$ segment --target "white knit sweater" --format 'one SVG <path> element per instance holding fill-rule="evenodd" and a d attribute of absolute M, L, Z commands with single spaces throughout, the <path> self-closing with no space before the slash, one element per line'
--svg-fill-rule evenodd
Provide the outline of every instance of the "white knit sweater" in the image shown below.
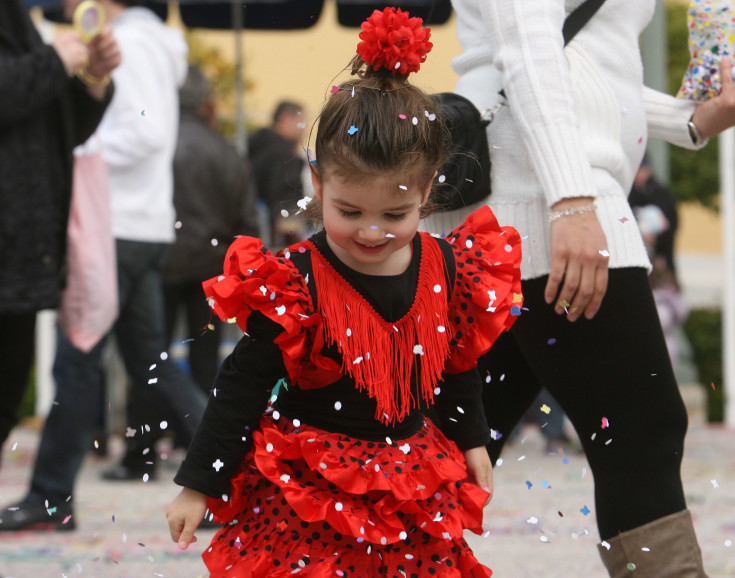
<path fill-rule="evenodd" d="M 694 148 L 686 125 L 696 106 L 693 102 L 680 100 L 644 87 L 638 37 L 652 16 L 656 0 L 608 0 L 564 50 L 561 30 L 565 17 L 583 0 L 453 0 L 457 15 L 457 30 L 464 52 L 452 62 L 460 78 L 456 91 L 472 100 L 481 111 L 496 104 L 500 87 L 509 98 L 488 130 L 493 167 L 490 205 L 501 224 L 515 226 L 523 238 L 522 278 L 532 279 L 550 272 L 548 208 L 563 198 L 585 196 L 596 197 L 597 215 L 607 237 L 611 267 L 651 267 L 627 198 L 650 135 L 683 147 Z M 470 211 L 462 210 L 430 216 L 422 227 L 433 232 L 450 231 Z"/>

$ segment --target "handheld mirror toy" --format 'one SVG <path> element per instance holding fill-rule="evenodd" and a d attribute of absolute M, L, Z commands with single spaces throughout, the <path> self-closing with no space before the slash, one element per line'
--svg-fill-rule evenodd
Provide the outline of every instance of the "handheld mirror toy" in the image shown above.
<path fill-rule="evenodd" d="M 81 36 L 84 42 L 88 43 L 100 33 L 106 22 L 106 15 L 103 6 L 95 0 L 83 0 L 76 8 L 73 15 L 73 25 L 75 29 Z"/>

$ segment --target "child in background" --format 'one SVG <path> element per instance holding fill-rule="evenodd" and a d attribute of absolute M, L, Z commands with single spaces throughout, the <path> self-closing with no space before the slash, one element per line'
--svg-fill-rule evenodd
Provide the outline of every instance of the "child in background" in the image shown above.
<path fill-rule="evenodd" d="M 200 428 L 174 481 L 184 487 L 166 511 L 172 537 L 183 549 L 196 540 L 194 531 L 209 509 L 215 522 L 224 524 L 202 556 L 213 576 L 287 576 L 296 572 L 311 576 L 491 576 L 491 571 L 477 561 L 463 537 L 464 528 L 481 533 L 483 508 L 492 496 L 492 469 L 485 446 L 491 438 L 481 404 L 482 384 L 475 361 L 520 314 L 520 239 L 515 229 L 500 227 L 488 207 L 484 207 L 444 240 L 417 231 L 420 217 L 427 213 L 429 194 L 443 160 L 444 130 L 440 115 L 427 94 L 407 82 L 408 73 L 417 71 L 432 46 L 420 20 L 391 7 L 366 20 L 352 67 L 353 79 L 333 88 L 319 119 L 312 181 L 322 214 L 323 230 L 274 256 L 255 238 L 239 237 L 228 250 L 224 274 L 203 284 L 212 308 L 221 318 L 236 322 L 246 333 L 221 368 Z M 276 399 L 270 393 L 278 378 L 287 378 Z M 425 416 L 431 408 L 439 424 Z"/>

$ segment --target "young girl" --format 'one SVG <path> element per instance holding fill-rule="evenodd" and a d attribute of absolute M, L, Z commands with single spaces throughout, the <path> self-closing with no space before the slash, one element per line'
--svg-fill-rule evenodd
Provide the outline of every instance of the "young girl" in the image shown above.
<path fill-rule="evenodd" d="M 246 334 L 220 369 L 201 427 L 174 481 L 185 487 L 166 511 L 172 537 L 183 549 L 197 539 L 192 534 L 208 509 L 222 526 L 203 556 L 213 577 L 287 576 L 297 572 L 311 576 L 491 576 L 491 571 L 477 561 L 463 538 L 463 529 L 481 532 L 483 508 L 492 496 L 492 472 L 485 445 L 491 439 L 481 405 L 482 382 L 474 363 L 520 312 L 520 239 L 514 229 L 499 227 L 488 207 L 476 213 L 445 240 L 416 232 L 443 157 L 444 128 L 430 97 L 407 82 L 407 74 L 418 70 L 431 46 L 420 20 L 392 8 L 375 12 L 364 25 L 351 80 L 333 89 L 319 119 L 313 182 L 322 213 L 324 230 L 274 256 L 255 238 L 239 237 L 228 250 L 224 274 L 203 284 L 212 308 L 222 318 L 239 324 Z M 287 380 L 267 410 L 272 389 L 280 377 Z"/>

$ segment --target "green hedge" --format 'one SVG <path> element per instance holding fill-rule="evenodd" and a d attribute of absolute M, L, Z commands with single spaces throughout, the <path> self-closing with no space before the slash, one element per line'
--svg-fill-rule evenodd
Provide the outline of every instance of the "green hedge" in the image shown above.
<path fill-rule="evenodd" d="M 722 354 L 722 312 L 718 309 L 698 309 L 692 311 L 683 328 L 692 347 L 694 360 L 699 376 L 699 381 L 707 392 L 707 420 L 711 423 L 724 421 L 723 359 Z"/>

